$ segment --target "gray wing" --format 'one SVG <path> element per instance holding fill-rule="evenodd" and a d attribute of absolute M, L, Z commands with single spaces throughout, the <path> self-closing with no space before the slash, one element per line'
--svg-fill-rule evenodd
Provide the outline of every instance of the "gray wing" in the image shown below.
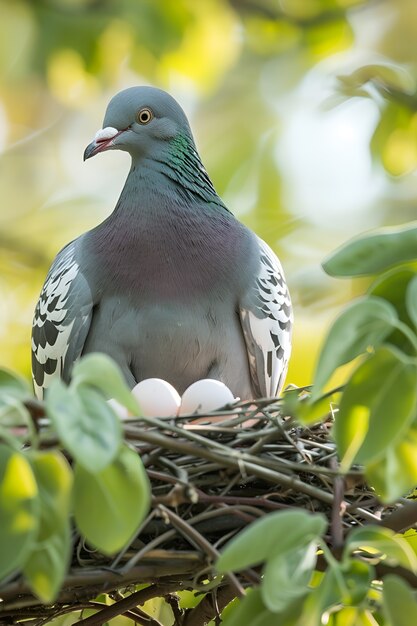
<path fill-rule="evenodd" d="M 90 289 L 75 258 L 75 242 L 71 242 L 56 257 L 48 273 L 35 310 L 32 331 L 32 373 L 35 392 L 39 398 L 43 398 L 44 392 L 53 378 L 58 377 L 68 380 L 73 363 L 80 357 L 88 332 L 92 318 L 93 302 Z"/>
<path fill-rule="evenodd" d="M 247 349 L 253 389 L 258 397 L 272 397 L 278 394 L 284 382 L 291 350 L 291 339 L 293 316 L 290 297 L 281 265 L 277 257 L 265 242 L 258 238 L 260 253 L 260 263 L 258 273 L 253 278 L 252 282 L 239 307 L 242 327 Z"/>

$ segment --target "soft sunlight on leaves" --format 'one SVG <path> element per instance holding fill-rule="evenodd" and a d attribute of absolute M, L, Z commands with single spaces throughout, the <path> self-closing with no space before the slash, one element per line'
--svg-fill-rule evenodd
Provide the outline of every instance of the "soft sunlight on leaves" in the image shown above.
<path fill-rule="evenodd" d="M 384 612 L 388 622 L 394 626 L 408 626 L 412 623 L 416 622 L 417 618 L 417 606 L 415 600 L 415 596 L 412 589 L 406 583 L 396 576 L 392 575 L 384 577 L 384 589 L 383 596 Z"/>
<path fill-rule="evenodd" d="M 396 325 L 397 317 L 394 308 L 387 302 L 381 298 L 367 297 L 354 302 L 347 307 L 336 320 L 330 330 L 323 347 L 318 362 L 312 398 L 317 399 L 329 378 L 338 367 L 347 363 L 370 349 L 376 349 Z"/>
<path fill-rule="evenodd" d="M 301 541 L 306 545 L 322 533 L 326 525 L 325 519 L 319 515 L 312 515 L 300 510 L 293 510 L 273 513 L 255 522 L 241 534 L 227 545 L 216 564 L 218 571 L 223 572 L 232 570 L 237 571 L 260 563 L 268 559 L 291 551 L 297 547 Z M 286 539 L 284 544 L 280 540 L 284 535 Z"/>
<path fill-rule="evenodd" d="M 417 223 L 411 223 L 404 226 L 384 229 L 374 233 L 361 235 L 344 245 L 333 253 L 323 262 L 323 267 L 328 274 L 339 277 L 360 276 L 378 273 L 388 269 L 393 265 L 406 262 L 415 259 L 417 244 Z"/>
<path fill-rule="evenodd" d="M 341 458 L 342 467 L 347 470 L 353 462 L 369 462 L 382 455 L 387 446 L 395 442 L 407 429 L 414 418 L 417 404 L 417 365 L 404 357 L 397 351 L 386 348 L 380 348 L 355 370 L 342 396 L 334 430 L 335 438 Z"/>
<path fill-rule="evenodd" d="M 105 554 L 113 554 L 122 548 L 129 541 L 148 511 L 150 503 L 150 491 L 148 479 L 140 459 L 137 453 L 123 445 L 114 461 L 99 472 L 92 473 L 77 464 L 75 468 L 74 481 L 74 509 L 76 523 L 88 542 Z"/>
<path fill-rule="evenodd" d="M 114 459 L 119 449 L 122 438 L 120 422 L 118 417 L 102 395 L 93 388 L 84 385 L 77 388 L 68 387 L 57 378 L 48 390 L 47 405 L 47 411 L 53 425 L 63 442 L 74 458 L 91 471 L 100 471 Z"/>
<path fill-rule="evenodd" d="M 1 556 L 0 567 L 0 578 L 13 571 L 23 564 L 34 543 L 39 523 L 39 512 L 38 491 L 35 479 L 27 459 L 21 454 L 13 451 L 4 444 L 0 444 L 0 552 Z"/>

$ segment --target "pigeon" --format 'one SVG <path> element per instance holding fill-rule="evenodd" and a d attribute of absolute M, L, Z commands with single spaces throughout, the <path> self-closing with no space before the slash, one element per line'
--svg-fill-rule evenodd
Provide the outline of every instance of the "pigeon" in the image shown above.
<path fill-rule="evenodd" d="M 234 217 L 218 195 L 200 159 L 186 115 L 174 98 L 162 90 L 148 86 L 126 88 L 114 96 L 107 107 L 103 125 L 85 151 L 84 160 L 108 150 L 123 150 L 131 155 L 131 167 L 115 209 L 102 223 L 66 245 L 57 255 L 48 273 L 35 310 L 32 335 L 32 368 L 35 393 L 41 399 L 54 377 L 70 382 L 72 367 L 82 355 L 93 352 L 106 353 L 118 364 L 128 385 L 132 388 L 143 379 L 156 377 L 168 381 L 181 393 L 195 381 L 205 378 L 217 379 L 227 385 L 236 397 L 247 400 L 262 397 L 276 397 L 283 384 L 290 356 L 293 315 L 290 297 L 280 261 L 266 243 Z"/>

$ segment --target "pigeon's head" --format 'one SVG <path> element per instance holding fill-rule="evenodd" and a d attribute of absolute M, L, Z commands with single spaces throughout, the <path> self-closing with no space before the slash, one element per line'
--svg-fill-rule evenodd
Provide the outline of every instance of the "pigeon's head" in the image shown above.
<path fill-rule="evenodd" d="M 185 114 L 177 102 L 167 93 L 159 89 L 145 86 L 127 88 L 115 95 L 111 100 L 107 108 L 103 124 L 103 128 L 98 131 L 94 139 L 87 147 L 84 153 L 84 161 L 100 152 L 112 149 L 119 149 L 129 152 L 133 158 L 147 157 L 151 158 L 161 154 L 161 148 L 179 136 L 186 136 L 192 142 L 192 134 Z"/>

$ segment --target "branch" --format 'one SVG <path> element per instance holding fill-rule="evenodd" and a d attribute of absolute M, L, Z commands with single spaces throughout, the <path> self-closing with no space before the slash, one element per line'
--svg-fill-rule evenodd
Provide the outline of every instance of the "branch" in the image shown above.
<path fill-rule="evenodd" d="M 113 618 L 120 615 L 133 608 L 143 604 L 150 599 L 157 597 L 162 597 L 168 594 L 185 588 L 184 584 L 178 582 L 170 582 L 154 584 L 146 588 L 133 593 L 127 597 L 106 608 L 101 610 L 96 614 L 77 622 L 81 626 L 100 626 L 104 623 Z M 149 622 L 150 626 L 159 626 L 158 622 L 153 620 L 149 616 Z"/>
<path fill-rule="evenodd" d="M 101 593 L 105 593 L 132 584 L 148 583 L 156 579 L 159 580 L 163 577 L 173 579 L 173 577 L 191 580 L 205 565 L 203 558 L 196 553 L 188 554 L 169 559 L 162 559 L 159 551 L 159 559 L 152 558 L 152 553 L 148 553 L 140 565 L 131 568 L 126 571 L 117 572 L 106 569 L 100 569 L 84 571 L 80 570 L 68 576 L 65 580 L 61 592 L 55 604 L 63 604 L 93 597 Z M 0 595 L 3 601 L 0 605 L 0 625 L 3 617 L 8 614 L 7 611 L 28 606 L 39 606 L 39 601 L 34 597 L 28 584 L 22 580 L 8 584 L 0 591 Z M 182 583 L 176 583 L 179 587 Z"/>
<path fill-rule="evenodd" d="M 239 472 L 246 469 L 247 475 L 251 474 L 273 484 L 278 484 L 288 489 L 301 492 L 328 504 L 332 504 L 334 495 L 324 490 L 302 481 L 294 475 L 282 473 L 259 465 L 254 462 L 249 462 L 244 459 L 242 455 L 230 456 L 230 449 L 228 452 L 229 456 L 220 452 L 201 447 L 196 450 L 196 446 L 185 441 L 181 441 L 172 437 L 168 437 L 158 432 L 135 429 L 134 434 L 134 438 L 171 451 L 180 452 L 186 455 L 196 456 L 217 462 L 222 466 L 232 468 Z"/>
<path fill-rule="evenodd" d="M 212 560 L 216 560 L 219 556 L 219 552 L 194 528 L 191 526 L 172 511 L 161 505 L 160 508 L 170 520 L 171 524 L 181 531 L 188 541 L 205 551 Z M 226 575 L 230 582 L 233 587 L 235 595 L 239 597 L 245 597 L 245 592 L 234 573 L 230 573 Z"/>
<path fill-rule="evenodd" d="M 346 508 L 344 501 L 344 497 L 345 487 L 344 478 L 340 476 L 336 476 L 333 483 L 334 497 L 331 516 L 331 532 L 333 549 L 338 549 L 342 547 L 344 543 L 344 536 L 342 522 L 342 516 Z M 330 461 L 331 466 L 335 469 L 337 469 L 337 462 L 333 457 Z"/>
<path fill-rule="evenodd" d="M 411 501 L 402 507 L 395 510 L 388 516 L 383 519 L 379 524 L 396 532 L 402 532 L 408 529 L 417 523 L 417 502 Z"/>
<path fill-rule="evenodd" d="M 190 609 L 186 612 L 181 626 L 203 626 L 219 615 L 222 611 L 236 596 L 235 590 L 232 585 L 226 585 L 217 588 L 211 593 L 207 594 L 195 608 Z"/>
<path fill-rule="evenodd" d="M 278 2 L 259 2 L 259 0 L 229 0 L 231 7 L 240 14 L 259 15 L 270 20 L 281 20 L 302 28 L 306 28 L 342 19 L 349 12 L 349 8 L 340 7 L 323 9 L 319 12 L 312 15 L 307 14 L 303 15 L 293 14 L 281 9 Z M 358 4 L 354 4 L 356 10 L 374 3 L 376 0 L 363 0 Z"/>

